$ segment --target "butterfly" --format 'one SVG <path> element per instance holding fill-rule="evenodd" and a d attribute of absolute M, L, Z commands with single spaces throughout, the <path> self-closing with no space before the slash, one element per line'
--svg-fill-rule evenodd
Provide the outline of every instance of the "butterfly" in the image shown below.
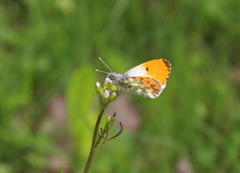
<path fill-rule="evenodd" d="M 151 60 L 134 67 L 126 72 L 122 74 L 118 73 L 114 73 L 100 57 L 99 58 L 102 62 L 111 72 L 106 72 L 98 70 L 95 71 L 103 72 L 108 74 L 107 76 L 120 91 L 129 91 L 138 95 L 149 98 L 153 99 L 159 97 L 166 85 L 166 83 L 172 68 L 172 66 L 170 62 L 165 59 L 157 59 Z"/>

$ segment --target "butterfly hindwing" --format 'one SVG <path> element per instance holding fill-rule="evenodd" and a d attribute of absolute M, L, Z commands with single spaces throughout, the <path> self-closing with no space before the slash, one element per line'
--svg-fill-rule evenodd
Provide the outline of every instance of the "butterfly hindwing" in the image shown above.
<path fill-rule="evenodd" d="M 129 91 L 135 93 L 135 94 L 150 98 L 154 98 L 158 97 L 161 93 L 162 89 L 161 85 L 155 80 L 154 79 L 149 77 L 135 76 L 136 77 L 130 77 L 122 78 L 117 81 L 118 88 L 123 91 Z"/>

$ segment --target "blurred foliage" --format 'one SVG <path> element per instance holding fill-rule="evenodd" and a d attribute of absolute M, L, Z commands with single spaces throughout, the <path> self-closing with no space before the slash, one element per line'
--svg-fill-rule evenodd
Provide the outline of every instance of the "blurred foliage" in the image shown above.
<path fill-rule="evenodd" d="M 92 105 L 95 94 L 95 83 L 96 79 L 94 79 L 94 69 L 91 65 L 86 65 L 78 69 L 74 74 L 70 80 L 70 83 L 67 92 L 67 105 L 69 112 L 69 127 L 73 143 L 74 155 L 76 159 L 76 164 L 84 167 L 84 163 L 89 153 L 89 147 L 91 146 L 92 132 L 94 128 L 96 117 L 99 113 L 94 109 L 92 109 Z"/>
<path fill-rule="evenodd" d="M 51 1 L 45 0 L 38 1 L 24 0 L 0 0 L 0 172 L 8 173 L 23 172 L 57 172 L 61 166 L 64 172 L 79 172 L 84 164 L 92 131 L 92 124 L 98 112 L 98 106 L 94 88 L 96 75 L 106 76 L 95 72 L 94 68 L 106 69 L 97 59 L 100 55 L 115 72 L 123 72 L 136 65 L 145 61 L 156 58 L 166 58 L 172 63 L 173 69 L 164 92 L 159 98 L 153 100 L 131 95 L 131 103 L 139 107 L 142 120 L 139 129 L 135 133 L 130 133 L 126 130 L 121 136 L 105 146 L 101 147 L 94 160 L 92 170 L 98 172 L 180 172 L 179 164 L 185 161 L 189 166 L 188 171 L 211 173 L 216 172 L 240 172 L 240 157 L 239 153 L 240 139 L 240 89 L 240 58 L 240 4 L 238 0 L 206 0 L 198 1 L 186 0 L 172 1 L 145 0 L 141 1 L 135 0 L 111 0 L 97 1 L 55 0 Z M 64 96 L 68 113 L 68 122 L 59 125 L 53 119 L 49 109 L 52 99 L 58 95 Z M 65 163 L 57 162 L 57 166 L 52 162 L 52 157 L 63 159 Z M 46 126 L 46 122 L 50 122 L 50 130 Z M 62 143 L 70 143 L 66 148 Z"/>

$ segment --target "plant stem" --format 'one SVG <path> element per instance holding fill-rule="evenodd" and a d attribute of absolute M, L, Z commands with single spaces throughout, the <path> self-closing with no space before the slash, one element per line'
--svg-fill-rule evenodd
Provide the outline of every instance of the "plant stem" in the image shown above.
<path fill-rule="evenodd" d="M 87 162 L 85 166 L 84 173 L 88 173 L 89 170 L 94 156 L 96 150 L 95 146 L 98 135 L 98 131 L 102 116 L 105 110 L 105 108 L 101 107 L 101 109 L 96 122 L 94 131 L 93 135 L 91 148 L 90 151 Z"/>

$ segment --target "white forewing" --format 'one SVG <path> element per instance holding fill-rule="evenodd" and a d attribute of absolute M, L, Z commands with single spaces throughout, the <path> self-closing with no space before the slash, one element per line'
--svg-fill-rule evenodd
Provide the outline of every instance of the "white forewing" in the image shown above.
<path fill-rule="evenodd" d="M 128 76 L 129 77 L 140 76 L 145 77 L 149 77 L 146 73 L 146 69 L 143 67 L 145 66 L 139 65 L 131 69 L 124 73 L 124 75 Z"/>

